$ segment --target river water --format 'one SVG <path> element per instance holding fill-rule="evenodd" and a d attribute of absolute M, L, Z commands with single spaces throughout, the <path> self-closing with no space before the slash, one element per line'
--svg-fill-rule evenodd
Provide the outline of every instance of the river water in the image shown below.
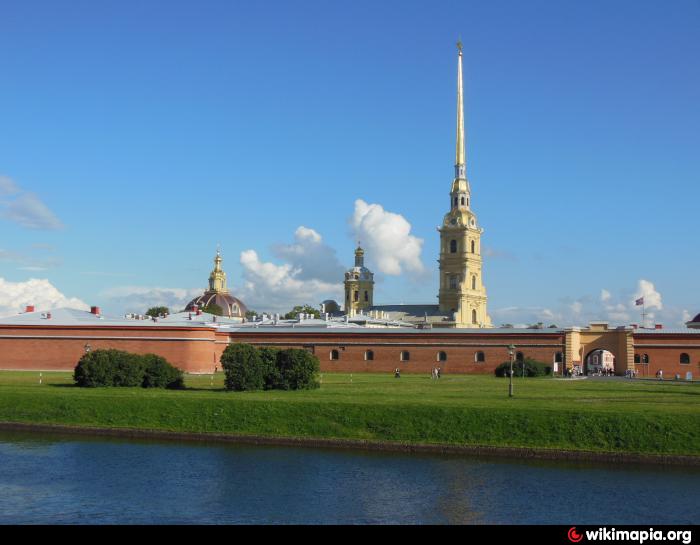
<path fill-rule="evenodd" d="M 700 470 L 691 468 L 650 467 L 486 459 L 451 456 L 385 453 L 322 449 L 123 440 L 0 432 L 0 523 L 148 524 L 153 523 L 408 523 L 613 524 L 696 524 L 700 517 Z"/>

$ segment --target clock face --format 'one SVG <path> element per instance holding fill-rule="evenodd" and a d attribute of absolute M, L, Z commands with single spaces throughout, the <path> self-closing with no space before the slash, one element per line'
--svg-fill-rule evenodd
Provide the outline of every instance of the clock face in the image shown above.
<path fill-rule="evenodd" d="M 455 218 L 452 218 L 450 221 L 450 223 L 451 225 L 455 225 L 457 222 Z"/>

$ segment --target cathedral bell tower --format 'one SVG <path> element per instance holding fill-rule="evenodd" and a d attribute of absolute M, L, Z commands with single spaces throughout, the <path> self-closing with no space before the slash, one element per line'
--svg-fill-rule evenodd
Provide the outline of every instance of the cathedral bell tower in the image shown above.
<path fill-rule="evenodd" d="M 450 193 L 450 210 L 444 217 L 442 226 L 438 228 L 440 235 L 440 254 L 439 263 L 440 273 L 439 306 L 441 312 L 453 313 L 456 327 L 492 327 L 486 308 L 487 300 L 486 290 L 482 278 L 481 235 L 484 231 L 478 224 L 477 219 L 471 208 L 471 188 L 466 176 L 466 167 L 462 67 L 462 44 L 458 41 L 457 116 L 455 174 Z"/>
<path fill-rule="evenodd" d="M 351 316 L 370 309 L 373 305 L 373 285 L 374 287 L 373 273 L 364 266 L 364 250 L 360 247 L 358 242 L 358 246 L 355 252 L 355 265 L 345 273 L 345 278 L 344 282 L 345 290 L 345 313 Z"/>

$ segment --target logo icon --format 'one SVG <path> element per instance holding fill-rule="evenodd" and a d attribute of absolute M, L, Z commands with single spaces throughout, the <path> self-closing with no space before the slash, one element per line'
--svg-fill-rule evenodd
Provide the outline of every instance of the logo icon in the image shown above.
<path fill-rule="evenodd" d="M 577 532 L 575 527 L 571 527 L 569 530 L 567 535 L 569 540 L 574 543 L 578 543 L 579 542 L 583 539 L 583 535 L 578 533 Z"/>

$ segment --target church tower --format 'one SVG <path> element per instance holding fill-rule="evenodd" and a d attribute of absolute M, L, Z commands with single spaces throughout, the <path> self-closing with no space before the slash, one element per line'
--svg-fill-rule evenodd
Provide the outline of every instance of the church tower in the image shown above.
<path fill-rule="evenodd" d="M 355 265 L 345 273 L 345 313 L 351 316 L 357 314 L 361 311 L 368 311 L 373 305 L 373 285 L 374 287 L 373 273 L 364 266 L 364 250 L 360 247 L 358 242 L 358 246 L 355 252 Z"/>
<path fill-rule="evenodd" d="M 471 192 L 466 173 L 462 67 L 462 44 L 458 41 L 457 115 L 455 177 L 450 190 L 450 211 L 444 216 L 443 225 L 437 229 L 440 233 L 440 254 L 439 263 L 440 273 L 439 306 L 441 312 L 454 313 L 455 327 L 492 327 L 487 311 L 487 296 L 482 276 L 481 237 L 483 230 L 478 224 L 477 219 L 471 208 Z"/>
<path fill-rule="evenodd" d="M 209 279 L 209 292 L 228 294 L 226 275 L 221 266 L 222 260 L 219 249 L 217 252 L 214 262 L 214 268 L 211 273 Z"/>

